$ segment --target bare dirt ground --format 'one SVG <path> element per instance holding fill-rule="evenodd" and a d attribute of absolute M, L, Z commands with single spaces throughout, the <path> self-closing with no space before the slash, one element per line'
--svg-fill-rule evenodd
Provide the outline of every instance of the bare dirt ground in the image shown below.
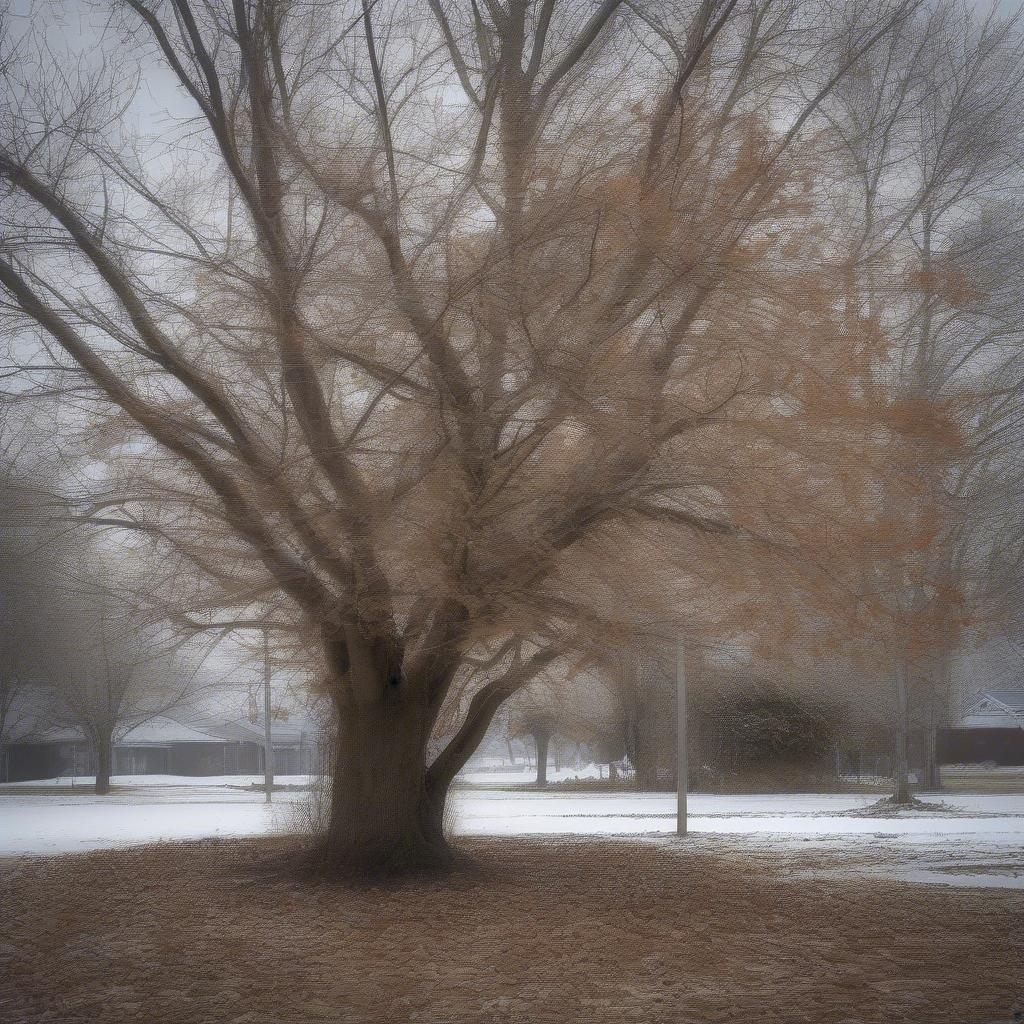
<path fill-rule="evenodd" d="M 919 885 L 874 878 L 827 877 L 836 855 L 798 852 L 729 857 L 706 840 L 679 845 L 590 839 L 478 840 L 462 844 L 475 859 L 474 868 L 449 880 L 362 888 L 305 883 L 256 871 L 270 853 L 288 854 L 290 839 L 182 844 L 0 863 L 0 978 L 0 1021 L 47 1021 L 273 1024 L 325 1022 L 700 1022 L 979 1022 L 1009 1019 L 1024 991 L 1024 894 L 1020 891 Z"/>

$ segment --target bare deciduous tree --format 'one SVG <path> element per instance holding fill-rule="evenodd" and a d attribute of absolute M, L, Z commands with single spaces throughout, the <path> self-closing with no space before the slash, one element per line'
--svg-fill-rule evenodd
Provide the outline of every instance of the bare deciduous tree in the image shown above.
<path fill-rule="evenodd" d="M 42 719 L 53 725 L 80 729 L 91 746 L 95 765 L 95 793 L 103 795 L 110 793 L 114 744 L 133 729 L 158 716 L 182 707 L 198 695 L 202 681 L 201 671 L 209 650 L 183 650 L 182 640 L 140 620 L 138 613 L 118 599 L 111 580 L 97 581 L 98 567 L 94 558 L 74 566 L 64 583 L 69 589 L 48 604 L 49 615 L 39 616 L 33 624 L 35 658 L 40 687 L 49 698 L 41 703 Z"/>
<path fill-rule="evenodd" d="M 997 485 L 992 468 L 1014 462 L 1019 449 L 1022 370 L 1021 319 L 1024 302 L 1018 271 L 1024 248 L 1024 38 L 1019 31 L 1020 13 L 1003 20 L 994 8 L 979 17 L 971 6 L 949 0 L 923 7 L 862 61 L 858 74 L 843 81 L 826 104 L 838 135 L 843 139 L 858 188 L 853 217 L 860 239 L 850 273 L 851 300 L 882 313 L 896 358 L 876 372 L 873 383 L 892 392 L 916 438 L 901 474 L 905 483 L 885 513 L 911 542 L 893 550 L 875 592 L 889 611 L 883 631 L 896 689 L 894 800 L 908 802 L 906 736 L 912 707 L 929 732 L 928 783 L 938 783 L 933 736 L 949 702 L 950 659 L 969 635 L 1004 618 L 1006 578 L 996 563 L 1019 561 L 1010 473 Z M 927 421 L 939 410 L 959 439 L 951 445 Z M 903 271 L 904 288 L 893 288 L 893 268 Z"/>
<path fill-rule="evenodd" d="M 767 609 L 801 550 L 841 558 L 849 526 L 863 523 L 883 453 L 906 437 L 888 400 L 862 385 L 891 344 L 882 312 L 849 302 L 843 273 L 858 245 L 836 185 L 850 182 L 825 115 L 826 99 L 912 16 L 919 3 L 564 2 L 319 4 L 270 0 L 123 0 L 121 41 L 107 44 L 121 71 L 131 48 L 160 58 L 189 108 L 156 140 L 132 137 L 130 95 L 101 64 L 58 76 L 27 40 L 9 37 L 1 57 L 14 105 L 0 116 L 0 176 L 5 184 L 0 284 L 23 347 L 28 324 L 55 368 L 44 386 L 72 388 L 121 483 L 82 517 L 147 538 L 173 568 L 181 612 L 197 628 L 269 623 L 308 656 L 338 710 L 338 752 L 322 863 L 336 871 L 414 867 L 448 860 L 441 824 L 448 787 L 503 701 L 564 652 L 671 626 L 694 605 L 693 592 Z M 457 693 L 460 717 L 442 749 L 431 748 L 438 716 Z"/>

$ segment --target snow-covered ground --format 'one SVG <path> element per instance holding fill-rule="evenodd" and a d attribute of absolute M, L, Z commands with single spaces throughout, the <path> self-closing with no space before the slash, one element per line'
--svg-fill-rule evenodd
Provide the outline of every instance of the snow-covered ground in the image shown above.
<path fill-rule="evenodd" d="M 264 785 L 264 775 L 181 776 L 175 775 L 145 774 L 111 776 L 111 784 L 115 787 L 224 787 L 247 788 Z M 30 790 L 48 788 L 65 788 L 70 791 L 91 789 L 95 781 L 94 776 L 62 776 L 49 779 L 4 783 L 0 789 L 0 796 L 5 791 Z M 312 778 L 308 775 L 298 775 L 288 776 L 276 775 L 274 780 L 276 786 L 307 786 Z"/>
<path fill-rule="evenodd" d="M 943 795 L 943 812 L 883 817 L 857 815 L 878 798 L 868 794 L 743 795 L 692 794 L 689 799 L 689 830 L 700 840 L 720 839 L 744 850 L 792 849 L 855 852 L 861 860 L 908 879 L 955 884 L 1024 886 L 1024 794 Z M 276 793 L 274 805 L 266 806 L 262 793 L 236 788 L 260 777 L 227 777 L 231 784 L 169 777 L 174 784 L 135 786 L 101 797 L 82 791 L 49 795 L 5 792 L 0 797 L 0 855 L 50 855 L 169 840 L 257 835 L 297 828 L 306 794 L 296 791 Z M 588 794 L 462 790 L 452 795 L 451 820 L 457 834 L 487 836 L 564 835 L 644 836 L 646 841 L 666 841 L 675 830 L 675 800 L 671 794 L 596 793 Z"/>
<path fill-rule="evenodd" d="M 197 777 L 148 774 L 112 776 L 111 785 L 123 787 L 212 786 L 246 787 L 264 784 L 264 775 L 230 775 Z M 493 768 L 476 767 L 459 774 L 460 781 L 475 787 L 494 788 L 529 785 L 535 781 L 536 769 L 524 763 L 516 766 L 497 765 Z M 63 788 L 74 789 L 91 787 L 94 781 L 92 776 L 62 776 L 49 779 L 2 784 L 2 790 L 15 789 Z M 579 767 L 548 767 L 547 778 L 549 782 L 607 778 L 607 767 L 590 764 Z M 308 785 L 311 777 L 307 775 L 282 776 L 276 775 L 275 785 L 301 786 Z"/>
<path fill-rule="evenodd" d="M 536 768 L 525 763 L 513 766 L 505 764 L 483 769 L 472 763 L 458 775 L 459 780 L 472 786 L 488 788 L 501 788 L 507 786 L 520 786 L 532 784 L 536 778 Z M 577 767 L 562 766 L 558 767 L 548 766 L 546 777 L 549 782 L 559 782 L 571 780 L 591 780 L 609 777 L 607 766 L 588 764 Z"/>

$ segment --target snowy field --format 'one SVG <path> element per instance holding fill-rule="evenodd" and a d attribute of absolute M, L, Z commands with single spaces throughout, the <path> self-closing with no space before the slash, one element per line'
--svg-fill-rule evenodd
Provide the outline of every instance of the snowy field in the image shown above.
<path fill-rule="evenodd" d="M 164 787 L 171 786 L 248 788 L 264 785 L 264 775 L 233 775 L 190 777 L 154 774 L 112 776 L 111 783 L 116 787 Z M 535 768 L 524 765 L 510 768 L 468 770 L 459 774 L 459 781 L 474 787 L 491 788 L 520 787 L 535 782 Z M 7 791 L 59 788 L 72 790 L 90 788 L 94 782 L 93 776 L 62 776 L 49 779 L 0 784 L 0 794 Z M 549 782 L 573 780 L 596 780 L 607 777 L 607 767 L 589 764 L 579 767 L 548 767 L 547 778 Z M 311 779 L 310 775 L 276 776 L 274 781 L 276 786 L 307 786 Z"/>
<path fill-rule="evenodd" d="M 111 777 L 111 786 L 120 787 L 190 788 L 219 787 L 231 789 L 246 789 L 264 785 L 264 775 L 182 776 L 176 775 L 146 774 L 142 775 L 116 775 Z M 61 788 L 71 791 L 92 789 L 95 780 L 93 776 L 62 776 L 49 779 L 4 783 L 0 787 L 0 796 L 7 792 L 30 791 L 41 789 Z M 312 777 L 308 775 L 275 775 L 275 786 L 308 786 Z"/>
<path fill-rule="evenodd" d="M 846 851 L 865 869 L 896 868 L 902 877 L 953 884 L 1024 887 L 1024 794 L 942 795 L 942 812 L 867 817 L 863 812 L 877 796 L 844 794 L 750 795 L 692 794 L 689 799 L 689 829 L 699 840 L 718 841 L 738 852 L 820 848 L 834 853 Z M 261 779 L 244 777 L 197 780 L 148 776 L 143 786 L 126 777 L 116 780 L 126 787 L 104 798 L 69 786 L 67 795 L 6 792 L 0 795 L 0 856 L 52 855 L 172 840 L 259 835 L 301 828 L 301 812 L 308 795 L 298 790 L 275 793 L 273 806 L 266 806 L 262 793 L 241 788 Z M 455 833 L 468 836 L 589 835 L 644 837 L 644 841 L 666 842 L 675 829 L 675 798 L 670 794 L 595 793 L 589 794 L 464 790 L 453 793 L 450 817 Z M 303 784 L 305 777 L 285 777 L 279 783 Z"/>

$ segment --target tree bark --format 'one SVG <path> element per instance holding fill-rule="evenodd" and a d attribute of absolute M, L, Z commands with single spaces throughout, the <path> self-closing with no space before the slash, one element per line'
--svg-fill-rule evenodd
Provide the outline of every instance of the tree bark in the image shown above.
<path fill-rule="evenodd" d="M 649 716 L 650 710 L 642 706 L 642 702 L 638 700 L 625 709 L 622 734 L 624 751 L 634 770 L 634 779 L 637 790 L 648 791 L 656 788 L 657 777 L 656 764 L 656 753 Z"/>
<path fill-rule="evenodd" d="M 457 859 L 445 836 L 444 819 L 448 791 L 456 775 L 480 741 L 504 700 L 554 658 L 553 652 L 541 650 L 507 676 L 488 683 L 471 699 L 467 716 L 446 747 L 427 765 L 427 749 L 440 701 L 436 689 L 410 687 L 399 673 L 392 671 L 378 678 L 372 659 L 364 657 L 357 668 L 347 658 L 338 667 L 339 674 L 357 677 L 359 687 L 339 687 L 338 716 L 337 744 L 326 827 L 316 851 L 315 870 L 337 876 L 395 876 L 443 870 L 454 866 Z"/>
<path fill-rule="evenodd" d="M 541 787 L 547 786 L 547 768 L 548 750 L 550 735 L 546 730 L 540 729 L 532 731 L 536 749 L 536 786 Z"/>
<path fill-rule="evenodd" d="M 113 757 L 111 732 L 97 734 L 95 741 L 96 769 L 94 790 L 97 795 L 107 795 L 110 791 L 110 782 L 112 771 L 112 761 Z"/>
<path fill-rule="evenodd" d="M 938 729 L 945 721 L 951 696 L 951 677 L 952 669 L 951 656 L 949 650 L 943 650 L 939 656 L 939 662 L 932 686 L 932 691 L 929 697 L 925 739 L 925 783 L 928 790 L 934 792 L 942 791 L 941 768 L 938 757 Z"/>
<path fill-rule="evenodd" d="M 325 873 L 342 876 L 411 874 L 450 866 L 454 856 L 444 836 L 444 812 L 448 787 L 445 782 L 428 785 L 425 760 L 426 746 L 432 722 L 425 699 L 386 690 L 382 698 L 369 704 L 349 704 L 339 710 L 338 739 L 327 828 L 318 852 L 318 867 Z"/>
<path fill-rule="evenodd" d="M 937 755 L 937 727 L 930 723 L 925 731 L 925 788 L 932 792 L 937 792 L 942 790 L 941 772 Z"/>
<path fill-rule="evenodd" d="M 635 746 L 634 754 L 631 758 L 635 771 L 635 780 L 637 789 L 641 791 L 651 791 L 657 788 L 657 774 L 656 753 L 652 725 L 646 715 L 637 721 L 636 725 Z"/>

